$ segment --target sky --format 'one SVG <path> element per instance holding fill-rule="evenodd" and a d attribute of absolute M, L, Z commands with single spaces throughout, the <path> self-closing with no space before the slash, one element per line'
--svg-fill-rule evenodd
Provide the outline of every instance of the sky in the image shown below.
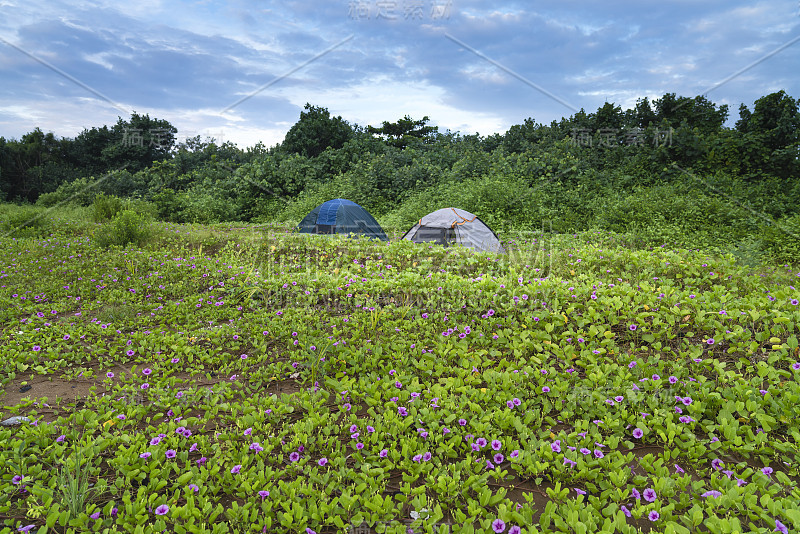
<path fill-rule="evenodd" d="M 503 132 L 529 118 L 546 125 L 582 108 L 591 113 L 608 101 L 631 109 L 638 99 L 672 93 L 683 96 L 701 95 L 730 108 L 729 125 L 736 121 L 740 103 L 752 107 L 755 100 L 780 89 L 800 99 L 800 0 L 742 1 L 735 0 L 605 1 L 350 0 L 317 2 L 147 0 L 123 1 L 0 0 L 0 136 L 17 139 L 37 127 L 62 137 L 74 137 L 83 130 L 113 124 L 135 112 L 168 121 L 178 129 L 178 139 L 200 135 L 246 148 L 261 142 L 268 147 L 280 143 L 307 103 L 325 108 L 353 124 L 375 126 L 409 115 L 416 120 L 425 116 L 442 131 L 487 135 Z"/>

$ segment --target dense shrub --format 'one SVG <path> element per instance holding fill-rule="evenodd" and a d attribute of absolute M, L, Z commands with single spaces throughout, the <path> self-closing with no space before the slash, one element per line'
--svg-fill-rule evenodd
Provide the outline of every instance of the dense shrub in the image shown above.
<path fill-rule="evenodd" d="M 112 246 L 124 247 L 130 244 L 141 246 L 154 237 L 156 233 L 153 227 L 153 221 L 145 215 L 139 214 L 133 210 L 125 209 L 109 222 L 102 225 L 94 231 L 92 238 L 94 243 L 99 246 L 105 248 Z"/>
<path fill-rule="evenodd" d="M 0 209 L 0 235 L 15 237 L 39 237 L 50 233 L 52 226 L 51 221 L 45 210 L 39 209 L 29 206 L 18 206 L 9 204 L 5 204 Z"/>
<path fill-rule="evenodd" d="M 103 193 L 96 194 L 96 196 L 92 205 L 93 218 L 95 222 L 102 222 L 113 219 L 116 215 L 122 211 L 124 207 L 124 203 L 122 199 L 112 195 L 107 195 Z"/>

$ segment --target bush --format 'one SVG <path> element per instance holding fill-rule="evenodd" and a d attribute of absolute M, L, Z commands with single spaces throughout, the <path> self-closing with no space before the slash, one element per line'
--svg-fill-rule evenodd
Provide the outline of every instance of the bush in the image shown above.
<path fill-rule="evenodd" d="M 767 253 L 774 261 L 781 262 L 786 262 L 797 264 L 800 260 L 800 225 L 800 214 L 794 216 L 785 218 L 778 220 L 773 224 L 765 224 L 761 229 L 762 243 Z"/>
<path fill-rule="evenodd" d="M 105 248 L 112 246 L 117 246 L 124 247 L 131 243 L 139 247 L 154 237 L 155 231 L 152 225 L 152 219 L 144 215 L 137 214 L 134 210 L 125 209 L 111 221 L 103 225 L 95 231 L 92 237 L 93 241 L 99 246 Z"/>
<path fill-rule="evenodd" d="M 45 216 L 46 211 L 27 206 L 4 205 L 0 210 L 0 235 L 18 238 L 23 237 L 38 237 L 49 234 L 52 229 L 51 219 Z"/>
<path fill-rule="evenodd" d="M 125 208 L 122 199 L 112 195 L 107 195 L 103 193 L 100 193 L 95 196 L 92 207 L 93 211 L 93 220 L 96 222 L 102 222 L 110 220 L 117 216 Z"/>

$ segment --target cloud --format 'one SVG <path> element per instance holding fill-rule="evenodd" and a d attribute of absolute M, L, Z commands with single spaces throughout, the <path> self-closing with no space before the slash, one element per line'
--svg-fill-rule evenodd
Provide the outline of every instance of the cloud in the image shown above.
<path fill-rule="evenodd" d="M 530 117 L 545 123 L 571 115 L 573 111 L 534 86 L 591 113 L 607 100 L 629 108 L 640 97 L 657 97 L 669 92 L 694 97 L 800 34 L 800 12 L 794 0 L 762 2 L 727 1 L 654 3 L 550 1 L 535 2 L 459 0 L 344 0 L 321 3 L 301 2 L 205 1 L 79 2 L 6 0 L 0 8 L 0 37 L 46 61 L 125 108 L 172 121 L 179 129 L 223 132 L 225 138 L 246 147 L 259 139 L 270 145 L 281 140 L 306 102 L 322 106 L 354 123 L 372 124 L 425 115 L 442 128 L 485 135 L 501 131 Z M 16 138 L 38 126 L 64 136 L 75 136 L 81 128 L 113 123 L 122 112 L 89 90 L 0 42 L 0 135 Z M 789 47 L 709 92 L 709 99 L 736 107 L 780 88 L 797 97 L 800 44 Z M 286 78 L 279 78 L 351 34 L 353 39 Z M 222 116 L 219 111 L 273 80 L 275 84 Z M 492 60 L 488 61 L 445 37 L 446 32 Z M 532 83 L 523 83 L 510 70 Z"/>

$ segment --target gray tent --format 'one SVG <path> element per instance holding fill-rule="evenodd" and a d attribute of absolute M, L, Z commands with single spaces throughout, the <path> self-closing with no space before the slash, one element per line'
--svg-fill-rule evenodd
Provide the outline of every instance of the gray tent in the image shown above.
<path fill-rule="evenodd" d="M 443 208 L 425 216 L 404 235 L 403 239 L 418 243 L 431 242 L 447 246 L 453 243 L 479 251 L 487 251 L 504 253 L 505 251 L 495 233 L 476 216 L 466 211 L 455 208 Z"/>

